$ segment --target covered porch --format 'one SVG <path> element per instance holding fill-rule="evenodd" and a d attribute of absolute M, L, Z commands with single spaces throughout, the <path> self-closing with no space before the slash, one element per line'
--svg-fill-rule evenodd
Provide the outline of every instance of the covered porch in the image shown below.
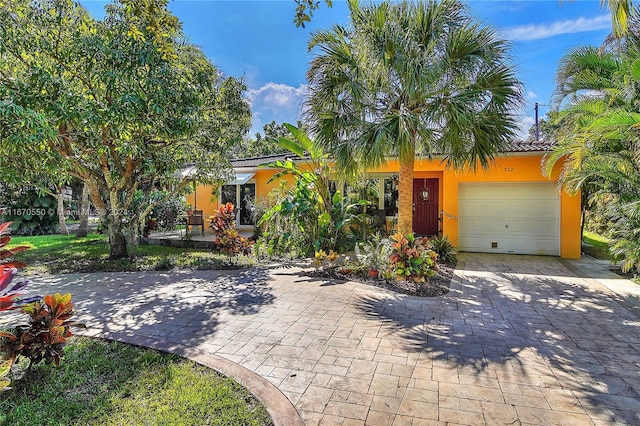
<path fill-rule="evenodd" d="M 213 234 L 209 229 L 205 227 L 204 236 L 199 231 L 187 233 L 185 229 L 180 229 L 171 231 L 157 232 L 151 232 L 148 237 L 144 238 L 143 242 L 147 244 L 180 247 L 211 248 L 215 248 L 214 242 L 216 237 Z M 254 230 L 238 230 L 241 237 L 252 239 L 254 235 Z"/>

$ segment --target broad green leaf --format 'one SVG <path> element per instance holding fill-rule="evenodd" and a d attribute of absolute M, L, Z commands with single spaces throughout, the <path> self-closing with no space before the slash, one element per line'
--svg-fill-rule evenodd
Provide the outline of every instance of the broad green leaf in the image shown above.
<path fill-rule="evenodd" d="M 335 205 L 341 202 L 342 201 L 342 197 L 340 191 L 336 191 L 332 198 L 332 203 Z"/>
<path fill-rule="evenodd" d="M 638 81 L 640 80 L 640 59 L 637 59 L 633 62 L 632 67 L 632 75 L 635 80 Z"/>
<path fill-rule="evenodd" d="M 321 226 L 326 226 L 330 224 L 331 222 L 331 217 L 329 213 L 328 212 L 324 212 L 318 216 L 318 224 Z"/>
<path fill-rule="evenodd" d="M 278 144 L 282 147 L 293 153 L 301 158 L 304 157 L 305 149 L 300 145 L 294 141 L 283 137 L 278 137 Z"/>
<path fill-rule="evenodd" d="M 295 138 L 298 142 L 299 146 L 306 151 L 311 153 L 314 147 L 313 143 L 306 133 L 302 131 L 296 127 L 288 123 L 284 123 L 284 125 Z M 303 151 L 302 155 L 298 155 L 301 157 L 304 155 Z"/>

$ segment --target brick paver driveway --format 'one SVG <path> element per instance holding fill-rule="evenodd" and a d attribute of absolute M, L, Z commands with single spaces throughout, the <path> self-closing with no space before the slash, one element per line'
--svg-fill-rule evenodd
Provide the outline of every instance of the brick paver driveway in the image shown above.
<path fill-rule="evenodd" d="M 307 424 L 381 425 L 394 424 L 579 424 L 640 424 L 640 320 L 592 281 L 578 278 L 557 259 L 546 257 L 463 254 L 449 295 L 431 299 L 408 297 L 358 283 L 335 282 L 306 276 L 297 268 L 257 269 L 246 271 L 202 271 L 179 273 L 122 273 L 58 276 L 46 279 L 48 289 L 73 293 L 79 315 L 96 333 L 124 332 L 163 339 L 180 347 L 192 347 L 224 357 L 256 372 L 279 388 L 295 406 Z"/>

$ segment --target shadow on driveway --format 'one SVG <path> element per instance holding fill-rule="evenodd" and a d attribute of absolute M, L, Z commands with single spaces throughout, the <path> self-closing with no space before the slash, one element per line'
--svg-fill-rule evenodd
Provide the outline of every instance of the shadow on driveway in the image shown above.
<path fill-rule="evenodd" d="M 479 375 L 493 369 L 499 382 L 530 385 L 545 389 L 559 389 L 558 395 L 566 395 L 569 390 L 587 410 L 596 412 L 614 422 L 640 423 L 640 319 L 620 306 L 608 295 L 567 274 L 552 277 L 503 271 L 495 273 L 466 270 L 455 277 L 451 292 L 425 310 L 424 306 L 408 303 L 414 299 L 409 296 L 383 297 L 361 297 L 357 305 L 365 317 L 382 321 L 386 327 L 402 337 L 408 351 L 424 353 L 433 360 Z"/>
<path fill-rule="evenodd" d="M 110 332 L 123 332 L 163 339 L 195 347 L 215 334 L 221 321 L 228 315 L 253 315 L 274 302 L 275 297 L 268 283 L 268 271 L 260 268 L 245 270 L 223 271 L 195 271 L 162 273 L 154 272 L 73 274 L 39 278 L 31 286 L 32 293 L 71 292 L 78 321 L 87 323 L 89 333 L 106 335 Z M 14 324 L 18 321 L 24 321 L 24 316 L 4 317 L 1 325 Z"/>

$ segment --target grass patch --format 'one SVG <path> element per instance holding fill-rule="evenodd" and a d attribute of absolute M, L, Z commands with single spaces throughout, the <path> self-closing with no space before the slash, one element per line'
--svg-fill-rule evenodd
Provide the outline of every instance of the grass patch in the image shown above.
<path fill-rule="evenodd" d="M 609 249 L 609 240 L 605 237 L 598 234 L 587 231 L 584 231 L 582 241 L 582 252 L 585 254 L 598 259 L 611 260 L 612 258 Z"/>
<path fill-rule="evenodd" d="M 607 238 L 601 235 L 587 231 L 584 231 L 582 242 L 582 252 L 594 258 L 613 261 L 615 266 L 617 260 L 611 254 L 609 248 L 610 240 Z M 611 271 L 623 277 L 631 280 L 640 285 L 640 276 L 635 273 L 623 273 L 619 267 L 615 267 L 610 269 Z"/>
<path fill-rule="evenodd" d="M 265 407 L 250 392 L 233 380 L 205 367 L 177 356 L 115 342 L 75 337 L 65 349 L 65 357 L 59 367 L 41 364 L 37 366 L 22 379 L 15 382 L 13 389 L 0 394 L 0 425 L 139 425 L 143 424 L 170 425 L 273 425 Z"/>
<path fill-rule="evenodd" d="M 206 249 L 186 248 L 152 245 L 139 245 L 135 259 L 125 259 L 113 260 L 109 259 L 109 248 L 106 236 L 98 234 L 91 234 L 83 238 L 77 238 L 72 235 L 67 236 L 55 235 L 21 237 L 17 236 L 12 238 L 9 248 L 20 245 L 28 246 L 32 249 L 16 254 L 15 259 L 28 264 L 27 273 L 113 272 L 120 271 L 142 271 L 180 269 L 231 269 L 255 266 L 255 258 L 247 256 L 236 256 L 231 258 L 224 254 L 217 253 Z"/>

